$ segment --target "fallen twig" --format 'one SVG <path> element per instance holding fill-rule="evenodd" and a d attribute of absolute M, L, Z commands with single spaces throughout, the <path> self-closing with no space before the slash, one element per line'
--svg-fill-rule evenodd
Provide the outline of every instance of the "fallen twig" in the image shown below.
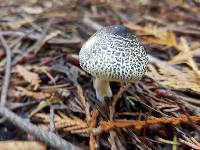
<path fill-rule="evenodd" d="M 7 108 L 5 106 L 1 105 L 0 106 L 0 115 L 4 116 L 5 117 L 15 125 L 24 131 L 28 133 L 29 133 L 34 136 L 38 139 L 55 148 L 62 150 L 71 149 L 76 150 L 74 149 L 79 149 L 74 145 L 66 141 L 52 132 L 48 132 L 43 130 L 35 125 L 34 125 L 27 120 L 22 118 L 18 116 Z"/>
<path fill-rule="evenodd" d="M 33 33 L 32 34 L 33 30 L 29 31 L 24 31 L 26 32 L 17 31 L 2 31 L 1 30 L 0 35 L 5 36 L 19 36 L 20 39 L 19 40 L 20 40 L 26 37 L 28 39 L 36 41 L 34 40 L 40 40 L 42 35 L 43 34 L 37 33 Z M 51 39 L 50 39 L 47 41 L 45 41 L 49 44 L 63 44 L 67 45 L 78 44 L 82 42 L 80 38 L 76 37 L 71 38 L 73 39 L 68 39 L 60 37 L 55 37 Z M 15 45 L 15 43 L 13 44 L 10 46 Z M 19 42 L 18 40 L 16 41 Z"/>
<path fill-rule="evenodd" d="M 6 42 L 4 38 L 0 35 L 0 40 L 6 52 L 6 65 L 5 69 L 6 67 L 5 71 L 4 80 L 1 93 L 1 105 L 5 105 L 6 103 L 7 94 L 10 80 L 11 74 L 11 51 Z"/>

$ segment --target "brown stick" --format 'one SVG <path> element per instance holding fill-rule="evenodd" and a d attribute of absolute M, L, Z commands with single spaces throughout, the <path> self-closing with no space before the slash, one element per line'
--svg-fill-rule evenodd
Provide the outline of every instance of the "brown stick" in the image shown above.
<path fill-rule="evenodd" d="M 170 124 L 176 126 L 181 124 L 182 123 L 190 123 L 190 121 L 186 115 L 181 115 L 178 117 L 164 117 L 160 118 L 152 117 L 152 116 L 148 118 L 148 119 L 144 121 L 136 120 L 124 120 L 106 121 L 101 121 L 99 127 L 94 129 L 93 131 L 94 135 L 98 135 L 104 132 L 107 132 L 114 129 L 119 128 L 132 128 L 140 130 L 141 129 L 151 125 L 158 124 Z M 200 122 L 200 116 L 190 116 L 191 120 L 196 123 Z"/>

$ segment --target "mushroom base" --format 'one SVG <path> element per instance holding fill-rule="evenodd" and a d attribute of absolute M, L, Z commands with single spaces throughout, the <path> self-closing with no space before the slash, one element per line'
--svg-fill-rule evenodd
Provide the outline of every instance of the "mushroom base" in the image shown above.
<path fill-rule="evenodd" d="M 93 85 L 96 92 L 96 95 L 97 99 L 103 102 L 104 102 L 104 97 L 112 97 L 112 92 L 109 84 L 109 80 L 102 79 L 100 78 L 96 78 L 95 80 L 94 78 Z"/>

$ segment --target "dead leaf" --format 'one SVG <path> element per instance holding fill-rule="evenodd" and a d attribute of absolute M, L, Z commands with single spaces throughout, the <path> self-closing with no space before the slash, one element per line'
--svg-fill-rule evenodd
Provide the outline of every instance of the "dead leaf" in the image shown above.
<path fill-rule="evenodd" d="M 21 149 L 26 150 L 45 150 L 47 149 L 46 145 L 42 144 L 41 142 L 33 141 L 0 141 L 0 144 L 1 150 L 13 150 L 11 149 L 18 150 L 23 150 Z"/>
<path fill-rule="evenodd" d="M 56 128 L 59 129 L 63 129 L 61 130 L 66 131 L 74 134 L 83 133 L 87 133 L 88 131 L 88 127 L 86 122 L 77 117 L 73 116 L 74 117 L 66 117 L 60 121 L 56 123 L 55 124 Z"/>
<path fill-rule="evenodd" d="M 21 8 L 23 9 L 22 10 L 27 13 L 29 14 L 33 14 L 34 15 L 43 13 L 43 11 L 42 7 L 36 6 L 25 6 Z"/>
<path fill-rule="evenodd" d="M 33 22 L 35 19 L 31 18 L 27 18 L 25 19 L 20 19 L 13 22 L 9 22 L 7 25 L 13 29 L 16 29 L 26 24 Z"/>
<path fill-rule="evenodd" d="M 179 51 L 181 51 L 181 49 L 178 44 L 177 41 L 175 33 L 166 29 L 166 28 L 159 27 L 151 25 L 148 25 L 144 27 L 133 24 L 135 23 L 128 22 L 124 25 L 134 30 L 137 30 L 140 34 L 145 35 L 150 35 L 154 37 L 144 37 L 144 42 L 162 45 L 164 45 L 169 48 L 169 47 L 173 47 Z"/>
<path fill-rule="evenodd" d="M 193 58 L 195 55 L 199 55 L 200 51 L 199 49 L 197 49 L 194 51 L 193 52 L 190 48 L 190 46 L 187 40 L 183 37 L 181 37 L 180 40 L 180 46 L 178 47 L 181 47 L 181 51 L 174 57 L 169 61 L 170 63 L 175 64 L 186 64 L 190 67 L 191 67 L 194 72 L 199 76 L 200 76 L 200 71 L 197 66 L 197 65 L 193 59 Z"/>
<path fill-rule="evenodd" d="M 29 116 L 30 117 L 34 115 L 38 112 L 44 108 L 53 104 L 55 104 L 61 101 L 61 99 L 51 98 L 49 99 L 45 100 L 47 101 L 42 101 L 38 104 L 36 108 L 33 109 Z"/>
<path fill-rule="evenodd" d="M 38 66 L 40 67 L 36 66 L 33 68 L 35 72 L 39 73 L 43 73 L 47 75 L 55 85 L 56 83 L 56 82 L 52 75 L 48 72 L 50 72 L 50 69 L 48 67 L 44 66 Z"/>

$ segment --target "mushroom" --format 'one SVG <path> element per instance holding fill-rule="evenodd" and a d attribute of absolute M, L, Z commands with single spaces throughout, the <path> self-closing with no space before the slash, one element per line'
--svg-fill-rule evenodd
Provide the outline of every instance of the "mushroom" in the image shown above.
<path fill-rule="evenodd" d="M 135 35 L 128 28 L 121 25 L 114 25 L 112 26 L 104 27 L 98 31 L 88 39 L 82 47 L 79 53 L 79 57 L 80 65 L 85 71 L 89 73 L 94 77 L 93 84 L 94 88 L 96 92 L 97 99 L 104 102 L 104 97 L 112 97 L 112 92 L 109 83 L 110 81 L 119 82 L 132 82 L 140 80 L 145 73 L 147 68 L 148 60 L 147 54 L 145 48 L 140 43 Z"/>

